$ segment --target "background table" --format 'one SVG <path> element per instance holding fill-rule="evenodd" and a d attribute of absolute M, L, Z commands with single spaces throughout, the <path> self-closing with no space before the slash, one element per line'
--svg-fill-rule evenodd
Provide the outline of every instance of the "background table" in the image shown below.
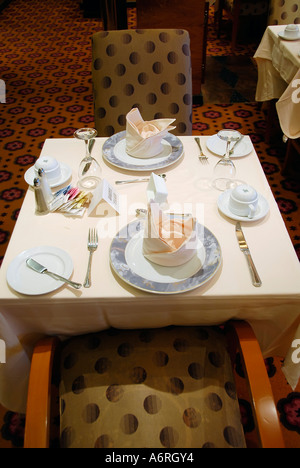
<path fill-rule="evenodd" d="M 109 260 L 109 250 L 112 239 L 120 229 L 135 218 L 135 209 L 147 207 L 146 183 L 116 186 L 121 198 L 122 209 L 120 215 L 107 209 L 106 204 L 99 204 L 96 215 L 79 219 L 67 217 L 59 213 L 52 213 L 45 216 L 36 216 L 34 212 L 34 195 L 31 188 L 27 193 L 0 271 L 0 337 L 6 342 L 7 362 L 0 365 L 0 401 L 6 407 L 15 411 L 25 411 L 27 382 L 33 345 L 42 334 L 55 334 L 67 336 L 101 330 L 111 326 L 119 328 L 159 327 L 170 325 L 212 325 L 222 323 L 232 318 L 248 320 L 252 326 L 265 357 L 278 354 L 284 357 L 289 350 L 300 321 L 300 269 L 298 260 L 278 208 L 254 150 L 248 156 L 235 159 L 238 178 L 246 181 L 257 189 L 268 201 L 271 210 L 265 218 L 249 223 L 242 223 L 244 232 L 263 283 L 261 288 L 255 288 L 252 284 L 246 260 L 239 249 L 235 233 L 235 221 L 226 217 L 218 210 L 217 200 L 220 193 L 209 186 L 218 157 L 205 149 L 209 157 L 209 165 L 202 165 L 198 159 L 198 147 L 192 137 L 183 137 L 184 155 L 176 164 L 157 172 L 167 173 L 168 200 L 171 211 L 191 212 L 218 238 L 222 251 L 222 264 L 217 273 L 209 282 L 195 290 L 177 295 L 158 295 L 144 292 L 127 285 L 112 272 Z M 92 269 L 93 284 L 90 289 L 75 290 L 65 285 L 55 292 L 42 296 L 29 297 L 19 295 L 7 286 L 6 273 L 9 264 L 21 251 L 40 245 L 57 246 L 70 254 L 74 263 L 73 280 L 83 282 L 88 259 L 86 244 L 89 227 L 98 227 L 100 241 L 98 249 L 94 255 Z M 53 156 L 73 168 L 73 185 L 77 182 L 76 171 L 84 154 L 83 142 L 70 139 L 46 139 L 42 152 L 43 156 Z M 130 173 L 113 167 L 102 161 L 103 175 L 112 185 L 115 180 L 136 177 L 138 173 Z M 100 161 L 105 138 L 97 138 L 93 151 L 94 156 Z M 207 137 L 200 137 L 204 148 Z"/>
<path fill-rule="evenodd" d="M 280 123 L 283 133 L 288 137 L 293 139 L 300 137 L 300 121 L 299 117 L 300 113 L 299 92 L 295 101 L 291 98 L 298 85 L 295 80 L 299 80 L 300 76 L 300 40 L 294 41 L 283 40 L 278 36 L 278 32 L 284 31 L 285 25 L 269 26 L 266 30 L 259 46 L 254 56 L 256 60 L 258 68 L 258 79 L 256 93 L 256 101 L 269 101 L 275 99 L 279 99 L 277 106 L 277 110 Z"/>

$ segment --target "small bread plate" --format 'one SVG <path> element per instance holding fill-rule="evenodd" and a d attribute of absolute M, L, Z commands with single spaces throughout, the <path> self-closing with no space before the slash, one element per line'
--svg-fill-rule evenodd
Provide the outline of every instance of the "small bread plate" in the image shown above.
<path fill-rule="evenodd" d="M 10 287 L 20 294 L 29 295 L 42 295 L 56 290 L 66 283 L 56 280 L 45 274 L 40 274 L 30 269 L 26 264 L 26 260 L 31 257 L 51 271 L 56 273 L 68 279 L 71 277 L 73 270 L 73 263 L 71 258 L 68 253 L 54 246 L 38 246 L 22 252 L 9 264 L 7 271 L 7 281 Z"/>
<path fill-rule="evenodd" d="M 120 230 L 113 240 L 110 249 L 110 261 L 113 271 L 127 284 L 143 291 L 158 294 L 176 294 L 186 292 L 199 287 L 209 281 L 217 272 L 221 264 L 221 249 L 219 243 L 214 235 L 204 226 L 198 223 L 196 227 L 198 239 L 197 251 L 191 260 L 180 266 L 172 267 L 167 267 L 158 265 L 146 259 L 143 253 L 143 243 L 144 221 L 140 220 L 135 220 Z"/>
<path fill-rule="evenodd" d="M 207 139 L 206 144 L 207 148 L 213 153 L 219 156 L 225 155 L 227 142 L 219 138 L 217 134 L 211 136 Z M 235 146 L 233 153 L 229 156 L 232 158 L 243 157 L 248 155 L 253 150 L 253 146 L 250 137 L 245 135 L 243 139 Z M 230 148 L 236 143 L 232 142 Z"/>
<path fill-rule="evenodd" d="M 163 148 L 162 152 L 155 156 L 150 158 L 135 158 L 126 153 L 126 131 L 122 131 L 114 135 L 106 140 L 103 146 L 103 156 L 106 161 L 114 166 L 127 170 L 136 171 L 152 171 L 170 166 L 179 160 L 183 154 L 183 145 L 177 136 L 169 133 L 162 139 L 162 144 Z"/>
<path fill-rule="evenodd" d="M 257 209 L 253 218 L 250 218 L 246 216 L 240 216 L 236 215 L 230 211 L 229 207 L 229 203 L 230 195 L 233 189 L 229 189 L 219 195 L 217 203 L 220 211 L 226 216 L 236 221 L 251 222 L 259 220 L 266 216 L 269 210 L 269 205 L 266 199 L 260 194 L 258 194 L 258 202 Z"/>

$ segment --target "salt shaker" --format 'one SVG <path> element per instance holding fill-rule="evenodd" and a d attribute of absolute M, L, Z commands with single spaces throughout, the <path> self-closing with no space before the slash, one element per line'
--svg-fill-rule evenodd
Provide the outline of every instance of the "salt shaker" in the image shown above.
<path fill-rule="evenodd" d="M 43 168 L 39 168 L 41 169 L 38 169 L 38 173 L 40 181 L 40 185 L 43 192 L 46 203 L 49 204 L 53 199 L 53 195 L 47 179 L 47 177 Z"/>
<path fill-rule="evenodd" d="M 41 182 L 39 178 L 35 178 L 34 181 L 34 187 L 36 206 L 36 213 L 41 214 L 47 214 L 49 211 L 48 203 L 47 203 L 45 198 L 43 188 L 42 190 Z"/>

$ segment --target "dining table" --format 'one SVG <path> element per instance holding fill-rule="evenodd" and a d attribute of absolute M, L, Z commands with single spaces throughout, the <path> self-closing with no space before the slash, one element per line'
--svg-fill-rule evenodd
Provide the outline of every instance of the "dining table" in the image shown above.
<path fill-rule="evenodd" d="M 300 101 L 299 95 L 300 75 L 300 36 L 294 40 L 286 40 L 283 35 L 286 25 L 273 25 L 267 27 L 259 45 L 254 55 L 257 65 L 258 77 L 255 100 L 260 102 L 276 100 L 276 108 L 281 128 L 285 136 L 292 139 L 300 138 L 300 121 L 299 117 Z"/>
<path fill-rule="evenodd" d="M 228 211 L 228 198 L 230 191 L 221 192 L 213 187 L 214 166 L 223 155 L 224 148 L 216 135 L 200 136 L 201 148 L 208 159 L 204 164 L 199 158 L 199 148 L 193 136 L 166 138 L 166 155 L 155 162 L 156 157 L 141 162 L 124 154 L 124 133 L 109 138 L 95 137 L 92 154 L 102 168 L 102 186 L 105 182 L 111 197 L 116 197 L 119 205 L 112 204 L 112 198 L 103 197 L 101 191 L 93 194 L 93 209 L 87 208 L 80 217 L 57 211 L 41 214 L 36 212 L 35 192 L 30 183 L 0 270 L 0 341 L 5 344 L 6 358 L 0 365 L 0 404 L 13 411 L 26 413 L 26 399 L 31 357 L 35 343 L 43 335 L 57 335 L 64 340 L 72 336 L 96 332 L 112 327 L 120 329 L 155 328 L 170 326 L 219 326 L 232 319 L 250 322 L 265 358 L 277 355 L 285 358 L 283 371 L 292 388 L 296 385 L 300 376 L 299 342 L 300 336 L 300 266 L 296 253 L 250 137 L 246 134 L 232 157 L 237 170 L 236 179 L 255 188 L 260 197 L 258 211 L 252 219 L 235 215 Z M 162 204 L 164 212 L 183 214 L 191 213 L 198 223 L 203 256 L 200 267 L 158 269 L 143 257 L 140 239 L 148 216 L 141 211 L 149 208 L 150 180 L 117 185 L 115 181 L 149 177 L 153 174 L 167 174 L 164 180 L 167 195 Z M 80 283 L 84 282 L 88 260 L 88 231 L 92 228 L 98 232 L 98 247 L 92 256 L 91 287 L 76 289 L 59 281 L 50 291 L 45 290 L 42 276 L 23 265 L 26 257 L 45 252 L 55 256 L 64 263 L 72 280 Z M 83 141 L 71 137 L 45 139 L 40 157 L 54 157 L 67 171 L 61 186 L 76 186 L 78 179 L 78 168 L 85 151 Z M 235 231 L 237 221 L 241 222 L 242 228 L 262 283 L 259 288 L 253 285 L 245 256 L 240 250 Z"/>

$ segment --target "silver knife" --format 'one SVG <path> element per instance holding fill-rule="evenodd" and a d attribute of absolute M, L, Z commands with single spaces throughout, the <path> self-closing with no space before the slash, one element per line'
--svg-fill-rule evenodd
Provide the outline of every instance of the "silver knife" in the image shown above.
<path fill-rule="evenodd" d="M 115 181 L 115 184 L 119 185 L 120 184 L 125 184 L 139 182 L 149 181 L 150 179 L 150 177 L 142 177 L 138 178 L 129 180 L 119 180 Z M 159 177 L 166 180 L 166 174 L 159 174 Z"/>
<path fill-rule="evenodd" d="M 143 178 L 139 178 L 128 180 L 119 180 L 115 181 L 115 184 L 119 185 L 122 184 L 126 184 L 138 182 L 142 182 L 149 181 L 150 179 L 149 177 L 145 177 Z"/>
<path fill-rule="evenodd" d="M 33 270 L 41 274 L 46 274 L 55 279 L 66 283 L 79 290 L 82 286 L 82 284 L 74 282 L 63 277 L 55 273 L 48 271 L 47 268 L 37 262 L 33 259 L 29 257 L 26 261 L 27 266 Z"/>
<path fill-rule="evenodd" d="M 240 249 L 245 255 L 247 260 L 251 275 L 252 279 L 252 282 L 254 286 L 259 287 L 263 284 L 262 283 L 255 266 L 250 252 L 242 230 L 240 222 L 236 222 L 236 233 Z"/>

